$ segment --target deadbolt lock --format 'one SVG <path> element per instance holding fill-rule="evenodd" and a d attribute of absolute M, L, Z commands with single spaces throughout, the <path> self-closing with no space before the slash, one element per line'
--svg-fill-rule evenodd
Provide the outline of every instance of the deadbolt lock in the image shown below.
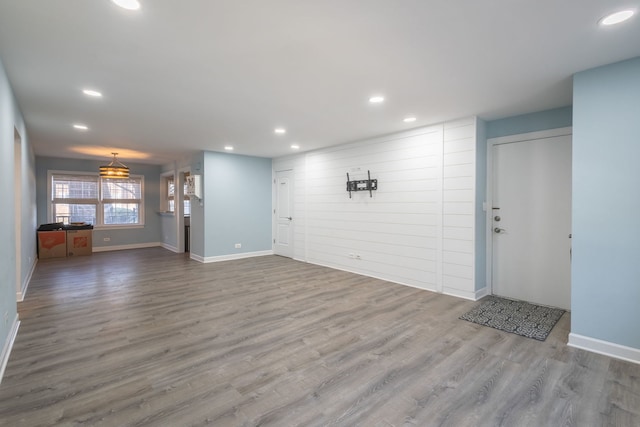
<path fill-rule="evenodd" d="M 501 217 L 497 215 L 494 217 L 494 219 L 497 223 L 498 222 L 501 220 Z"/>

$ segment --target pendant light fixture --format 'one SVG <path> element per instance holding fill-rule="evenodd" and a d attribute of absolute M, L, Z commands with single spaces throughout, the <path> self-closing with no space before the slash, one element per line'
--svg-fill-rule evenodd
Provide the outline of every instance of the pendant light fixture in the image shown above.
<path fill-rule="evenodd" d="M 114 152 L 113 155 L 113 160 L 109 164 L 104 166 L 100 166 L 99 171 L 100 177 L 105 178 L 120 178 L 124 179 L 129 178 L 129 168 L 122 163 L 116 158 L 118 153 Z"/>

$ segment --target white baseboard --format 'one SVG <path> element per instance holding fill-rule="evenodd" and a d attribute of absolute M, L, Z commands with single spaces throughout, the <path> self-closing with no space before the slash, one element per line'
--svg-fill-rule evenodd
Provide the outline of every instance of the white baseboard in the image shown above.
<path fill-rule="evenodd" d="M 232 254 L 218 256 L 204 257 L 197 255 L 191 253 L 190 258 L 196 261 L 203 263 L 208 263 L 225 261 L 256 257 L 262 256 L 273 255 L 273 250 L 269 250 L 265 251 L 261 251 Z"/>
<path fill-rule="evenodd" d="M 480 290 L 475 291 L 475 300 L 478 300 L 488 295 L 489 295 L 489 289 L 486 285 L 485 287 L 480 289 Z"/>
<path fill-rule="evenodd" d="M 444 287 L 442 293 L 448 295 L 457 297 L 473 301 L 476 301 L 482 298 L 488 294 L 488 288 L 486 287 L 476 291 L 466 291 L 450 288 Z"/>
<path fill-rule="evenodd" d="M 13 345 L 15 341 L 20 323 L 17 313 L 6 341 L 3 347 L 2 352 L 0 355 L 0 383 L 1 383 L 9 358 Z"/>
<path fill-rule="evenodd" d="M 17 302 L 21 302 L 24 301 L 26 294 L 27 289 L 34 272 L 38 261 L 38 258 L 34 256 L 34 261 L 29 272 L 22 283 L 21 290 L 17 292 Z"/>
<path fill-rule="evenodd" d="M 422 286 L 385 277 L 370 274 L 360 271 L 354 269 L 350 269 L 346 267 L 329 264 L 322 263 L 314 261 L 307 261 L 299 259 L 294 259 L 294 260 L 308 263 L 337 270 L 343 271 L 363 276 L 381 280 L 397 284 L 431 292 L 437 292 L 436 288 L 431 288 L 426 286 Z"/>
<path fill-rule="evenodd" d="M 640 349 L 625 346 L 597 339 L 576 334 L 570 333 L 569 335 L 568 346 L 596 353 L 634 363 L 640 364 Z"/>
<path fill-rule="evenodd" d="M 179 251 L 177 247 L 164 243 L 160 243 L 160 246 L 166 249 L 175 253 L 179 253 Z"/>
<path fill-rule="evenodd" d="M 201 263 L 204 263 L 205 261 L 204 257 L 202 257 L 198 255 L 191 253 L 190 254 L 190 259 L 197 261 Z"/>
<path fill-rule="evenodd" d="M 93 247 L 92 252 L 101 252 L 122 250 L 137 249 L 155 247 L 161 246 L 160 242 L 151 242 L 145 243 L 122 245 L 104 246 L 97 247 Z"/>

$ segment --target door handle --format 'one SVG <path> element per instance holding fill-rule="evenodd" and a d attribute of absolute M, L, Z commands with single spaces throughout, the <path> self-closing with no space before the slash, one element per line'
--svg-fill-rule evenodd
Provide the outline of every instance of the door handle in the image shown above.
<path fill-rule="evenodd" d="M 292 217 L 287 217 L 285 218 L 291 221 L 292 219 Z"/>
<path fill-rule="evenodd" d="M 500 234 L 506 231 L 505 229 L 499 227 L 495 227 L 494 230 L 495 233 Z"/>

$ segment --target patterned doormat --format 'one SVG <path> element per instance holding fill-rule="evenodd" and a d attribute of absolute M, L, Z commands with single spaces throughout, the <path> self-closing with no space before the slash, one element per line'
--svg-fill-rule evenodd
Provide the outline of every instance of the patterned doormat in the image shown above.
<path fill-rule="evenodd" d="M 542 341 L 546 339 L 554 326 L 565 312 L 565 310 L 537 305 L 525 302 L 494 296 L 487 296 L 481 300 L 479 305 L 461 316 L 460 319 L 507 332 Z"/>

